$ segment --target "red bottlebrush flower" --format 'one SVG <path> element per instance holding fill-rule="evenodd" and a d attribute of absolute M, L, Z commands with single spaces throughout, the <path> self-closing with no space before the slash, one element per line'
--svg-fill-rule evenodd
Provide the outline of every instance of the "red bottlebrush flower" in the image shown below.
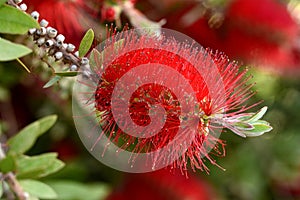
<path fill-rule="evenodd" d="M 247 70 L 240 70 L 240 66 L 233 62 L 229 62 L 227 57 L 219 52 L 215 54 L 202 48 L 186 37 L 176 32 L 172 32 L 170 37 L 165 35 L 169 30 L 157 36 L 138 34 L 133 30 L 115 35 L 108 39 L 102 55 L 94 50 L 90 58 L 95 74 L 90 76 L 95 82 L 84 84 L 90 86 L 91 91 L 80 92 L 88 95 L 87 99 L 90 99 L 90 95 L 94 96 L 93 102 L 94 106 L 93 111 L 97 116 L 98 123 L 93 129 L 100 124 L 101 132 L 95 131 L 95 135 L 86 133 L 86 130 L 79 132 L 82 136 L 84 142 L 93 138 L 97 140 L 93 142 L 93 149 L 99 148 L 106 152 L 116 151 L 116 156 L 121 155 L 118 161 L 130 150 L 131 154 L 126 162 L 131 167 L 122 170 L 128 171 L 147 172 L 162 168 L 170 164 L 174 168 L 180 168 L 184 174 L 189 164 L 193 170 L 197 169 L 209 171 L 205 164 L 206 160 L 216 165 L 215 160 L 208 154 L 211 148 L 215 155 L 224 156 L 224 142 L 217 138 L 223 127 L 229 128 L 235 133 L 244 137 L 258 135 L 271 130 L 268 123 L 262 122 L 266 129 L 261 132 L 255 132 L 255 124 L 262 116 L 266 110 L 260 111 L 258 117 L 252 117 L 258 114 L 241 114 L 249 108 L 241 105 L 253 94 L 249 89 L 252 85 L 246 86 L 244 77 Z M 122 164 L 114 163 L 114 157 L 106 160 L 112 166 L 118 168 Z M 108 137 L 107 144 L 98 144 L 103 137 Z M 172 37 L 183 40 L 188 43 L 182 43 Z M 96 156 L 99 160 L 101 156 L 96 152 Z M 82 124 L 77 125 L 81 130 Z M 113 149 L 109 149 L 113 142 Z"/>
<path fill-rule="evenodd" d="M 224 20 L 222 25 L 218 28 L 210 28 L 207 20 L 206 15 L 202 16 L 192 15 L 192 9 L 189 8 L 179 15 L 177 14 L 169 17 L 167 27 L 171 28 L 175 28 L 192 37 L 205 46 L 223 51 L 230 57 L 235 59 L 239 59 L 247 63 L 270 66 L 276 69 L 281 69 L 290 68 L 294 69 L 299 66 L 297 58 L 295 55 L 295 42 L 298 37 L 299 29 L 297 23 L 293 20 L 284 3 L 281 3 L 275 0 L 233 0 L 224 11 Z M 191 18 L 192 22 L 186 20 Z M 190 15 L 190 18 L 186 17 Z"/>
<path fill-rule="evenodd" d="M 84 34 L 87 29 L 87 26 L 92 26 L 91 20 L 89 20 L 85 13 L 85 11 L 81 8 L 84 2 L 80 0 L 73 1 L 75 0 L 48 0 L 46 1 L 25 1 L 31 10 L 37 10 L 40 14 L 40 19 L 45 19 L 49 21 L 49 25 L 58 30 L 62 34 L 66 36 L 66 42 L 72 43 L 77 46 L 79 45 L 82 38 Z"/>
<path fill-rule="evenodd" d="M 165 170 L 161 170 L 155 172 L 143 174 L 130 174 L 126 175 L 123 183 L 110 194 L 106 200 L 136 200 L 140 199 L 147 200 L 180 200 L 184 199 L 195 200 L 208 200 L 215 199 L 215 193 L 213 193 L 212 188 L 205 182 L 197 178 L 192 176 L 187 179 L 178 172 L 178 171 L 170 173 L 169 171 Z"/>

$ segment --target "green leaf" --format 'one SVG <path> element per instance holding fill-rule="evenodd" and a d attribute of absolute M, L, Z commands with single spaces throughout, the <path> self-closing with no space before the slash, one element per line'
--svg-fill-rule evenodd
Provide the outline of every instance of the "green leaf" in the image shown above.
<path fill-rule="evenodd" d="M 8 1 L 6 0 L 0 0 L 0 6 L 1 6 Z"/>
<path fill-rule="evenodd" d="M 117 52 L 123 47 L 124 43 L 125 40 L 123 39 L 119 40 L 118 41 L 114 43 L 114 49 L 115 53 L 119 53 Z"/>
<path fill-rule="evenodd" d="M 33 196 L 29 196 L 28 200 L 39 200 L 39 198 Z"/>
<path fill-rule="evenodd" d="M 34 122 L 30 124 L 24 128 L 16 135 L 8 140 L 8 144 L 9 148 L 8 154 L 22 154 L 31 148 L 34 144 L 38 137 L 44 133 L 53 126 L 57 119 L 57 115 L 52 115 L 45 117 Z"/>
<path fill-rule="evenodd" d="M 92 29 L 89 29 L 86 33 L 81 42 L 79 48 L 79 57 L 82 57 L 86 55 L 91 47 L 94 39 L 94 33 Z"/>
<path fill-rule="evenodd" d="M 238 122 L 234 123 L 234 126 L 238 128 L 238 129 L 245 130 L 250 130 L 254 129 L 254 126 L 251 124 L 247 123 L 240 121 L 242 122 Z"/>
<path fill-rule="evenodd" d="M 90 63 L 90 65 L 91 69 L 95 71 L 94 69 L 96 69 L 100 66 L 99 65 L 101 66 L 101 63 L 103 59 L 103 54 L 98 51 L 98 50 L 94 48 L 93 50 L 92 48 L 92 50 L 89 57 Z"/>
<path fill-rule="evenodd" d="M 259 136 L 263 134 L 272 130 L 273 129 L 269 124 L 261 123 L 253 123 L 254 128 L 253 130 L 245 131 L 244 134 L 249 137 L 254 137 Z"/>
<path fill-rule="evenodd" d="M 242 114 L 236 115 L 234 118 L 238 121 L 246 121 L 252 117 L 255 113 L 244 113 Z"/>
<path fill-rule="evenodd" d="M 266 106 L 262 108 L 250 118 L 244 122 L 254 122 L 262 118 L 266 112 L 268 108 Z"/>
<path fill-rule="evenodd" d="M 31 28 L 39 28 L 39 25 L 36 20 L 35 20 L 29 15 L 18 9 L 11 6 L 6 5 L 2 5 L 0 8 L 0 33 L 15 34 L 24 34 Z"/>
<path fill-rule="evenodd" d="M 42 87 L 44 88 L 48 88 L 55 84 L 56 83 L 60 80 L 61 80 L 62 77 L 57 75 L 53 77 Z"/>
<path fill-rule="evenodd" d="M 4 185 L 0 184 L 0 199 L 2 197 L 3 193 L 3 186 Z"/>
<path fill-rule="evenodd" d="M 40 125 L 40 132 L 39 136 L 46 132 L 48 130 L 54 125 L 57 120 L 57 115 L 50 115 L 45 117 L 44 117 L 36 121 L 36 123 L 39 123 Z"/>
<path fill-rule="evenodd" d="M 74 71 L 75 72 L 71 71 L 67 71 L 69 72 L 56 72 L 54 73 L 58 76 L 65 77 L 72 77 L 77 76 L 78 72 Z"/>
<path fill-rule="evenodd" d="M 108 194 L 109 194 L 110 190 L 110 189 L 107 185 L 102 183 L 90 184 L 84 184 L 72 181 L 65 180 L 61 180 L 59 181 L 48 181 L 47 184 L 48 184 L 56 191 L 58 195 L 58 199 L 63 200 L 76 200 L 87 199 L 87 193 L 88 195 L 88 200 L 94 200 L 105 199 Z"/>
<path fill-rule="evenodd" d="M 258 120 L 255 122 L 251 124 L 261 124 L 270 125 L 269 122 L 262 120 Z"/>
<path fill-rule="evenodd" d="M 41 178 L 56 172 L 62 168 L 64 167 L 64 163 L 61 161 L 57 159 L 57 153 L 46 153 L 41 155 L 29 157 L 30 156 L 23 156 L 19 158 L 16 162 L 16 173 L 18 178 Z"/>
<path fill-rule="evenodd" d="M 57 194 L 56 193 L 51 187 L 44 183 L 39 181 L 27 179 L 28 180 L 20 180 L 19 182 L 23 189 L 31 195 L 31 196 L 40 198 L 45 199 L 55 199 L 57 198 Z"/>
<path fill-rule="evenodd" d="M 94 69 L 100 69 L 98 68 L 103 66 L 102 65 L 103 60 L 107 54 L 109 55 L 115 53 L 113 54 L 117 54 L 119 50 L 123 47 L 124 41 L 124 39 L 122 39 L 105 48 L 106 49 L 101 52 L 101 54 L 97 49 L 93 48 L 89 56 L 90 64 L 91 69 L 95 71 L 97 71 Z"/>
<path fill-rule="evenodd" d="M 0 38 L 0 61 L 7 61 L 14 60 L 18 58 L 22 57 L 32 52 L 33 51 L 25 46 L 18 44 L 16 44 L 2 38 Z M 0 8 L 1 10 L 1 6 Z"/>
<path fill-rule="evenodd" d="M 10 155 L 7 156 L 3 159 L 0 161 L 0 171 L 5 174 L 6 173 L 14 171 L 16 167 L 16 165 L 14 157 Z"/>

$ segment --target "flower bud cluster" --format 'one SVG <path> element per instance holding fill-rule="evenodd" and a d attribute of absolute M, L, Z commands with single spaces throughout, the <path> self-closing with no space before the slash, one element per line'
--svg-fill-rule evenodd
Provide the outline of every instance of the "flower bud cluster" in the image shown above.
<path fill-rule="evenodd" d="M 39 22 L 41 28 L 33 28 L 28 30 L 28 35 L 32 36 L 33 40 L 37 45 L 40 48 L 45 51 L 48 56 L 54 57 L 55 61 L 62 61 L 64 64 L 69 66 L 69 71 L 78 71 L 81 67 L 83 71 L 90 70 L 89 64 L 89 60 L 85 57 L 81 58 L 79 57 L 79 53 L 77 50 L 75 53 L 76 46 L 70 43 L 65 43 L 65 36 L 59 33 L 55 28 L 48 26 L 49 22 L 44 19 L 39 20 L 40 15 L 37 11 L 33 11 L 30 15 L 34 19 Z M 8 0 L 8 4 L 17 8 L 25 12 L 27 9 L 27 5 L 20 0 Z M 89 72 L 86 72 L 87 77 Z"/>

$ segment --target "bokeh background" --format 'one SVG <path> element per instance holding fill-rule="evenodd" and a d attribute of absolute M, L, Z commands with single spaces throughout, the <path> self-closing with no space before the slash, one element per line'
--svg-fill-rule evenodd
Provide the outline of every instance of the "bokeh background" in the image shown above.
<path fill-rule="evenodd" d="M 215 200 L 229 199 L 250 200 L 291 200 L 300 199 L 300 47 L 300 2 L 296 0 L 199 0 L 192 1 L 176 0 L 148 0 L 130 1 L 135 7 L 123 11 L 119 5 L 125 1 L 109 0 L 65 1 L 53 0 L 44 1 L 26 0 L 29 10 L 38 10 L 43 18 L 47 19 L 53 27 L 64 33 L 68 41 L 78 45 L 87 28 L 93 28 L 98 35 L 105 35 L 105 24 L 112 23 L 121 29 L 127 22 L 131 28 L 154 25 L 177 30 L 188 35 L 204 46 L 227 54 L 231 60 L 237 60 L 243 67 L 247 67 L 253 76 L 252 82 L 256 83 L 253 90 L 258 92 L 248 103 L 264 100 L 261 105 L 270 107 L 265 118 L 274 127 L 273 131 L 257 138 L 241 138 L 229 131 L 222 134 L 221 139 L 226 140 L 226 156 L 217 159 L 219 165 L 226 170 L 208 164 L 211 173 L 190 171 L 188 179 L 179 173 L 165 170 L 144 174 L 131 174 L 120 172 L 105 166 L 92 157 L 83 146 L 77 134 L 72 117 L 72 103 L 71 99 L 73 78 L 64 78 L 51 88 L 43 89 L 44 85 L 52 75 L 51 69 L 41 61 L 38 51 L 22 59 L 31 70 L 30 75 L 15 62 L 0 63 L 0 121 L 2 137 L 10 137 L 23 127 L 33 121 L 48 114 L 57 114 L 59 118 L 55 126 L 46 134 L 40 138 L 29 154 L 34 154 L 52 151 L 59 152 L 59 157 L 67 164 L 63 170 L 43 180 L 53 186 L 60 193 L 60 199 L 81 199 L 136 200 L 141 199 L 150 200 Z M 24 37 L 12 38 L 32 46 L 31 40 Z M 106 37 L 99 37 L 99 42 Z"/>

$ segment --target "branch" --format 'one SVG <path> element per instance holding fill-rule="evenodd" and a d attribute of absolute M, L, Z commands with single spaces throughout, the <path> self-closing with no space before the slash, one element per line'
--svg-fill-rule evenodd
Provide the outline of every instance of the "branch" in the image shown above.
<path fill-rule="evenodd" d="M 37 11 L 33 11 L 30 15 L 34 19 L 40 23 L 41 28 L 37 29 L 33 28 L 28 31 L 28 36 L 32 36 L 33 40 L 37 45 L 47 56 L 54 57 L 56 61 L 61 61 L 69 66 L 69 71 L 77 71 L 81 68 L 83 73 L 88 77 L 90 73 L 90 68 L 89 64 L 88 59 L 84 57 L 80 58 L 78 51 L 74 53 L 74 50 L 77 48 L 72 44 L 68 44 L 64 43 L 65 37 L 64 35 L 58 33 L 56 29 L 47 25 L 49 24 L 47 20 L 43 19 L 39 21 L 39 14 Z M 27 8 L 27 5 L 19 0 L 7 0 L 7 4 L 26 12 Z"/>
<path fill-rule="evenodd" d="M 17 180 L 15 176 L 12 172 L 10 172 L 8 173 L 3 175 L 4 180 L 7 182 L 10 188 L 14 193 L 19 200 L 26 200 L 28 197 L 28 193 L 24 192 L 23 189 Z M 5 154 L 3 148 L 2 149 L 2 144 L 0 144 L 0 160 L 4 159 L 5 158 Z"/>

